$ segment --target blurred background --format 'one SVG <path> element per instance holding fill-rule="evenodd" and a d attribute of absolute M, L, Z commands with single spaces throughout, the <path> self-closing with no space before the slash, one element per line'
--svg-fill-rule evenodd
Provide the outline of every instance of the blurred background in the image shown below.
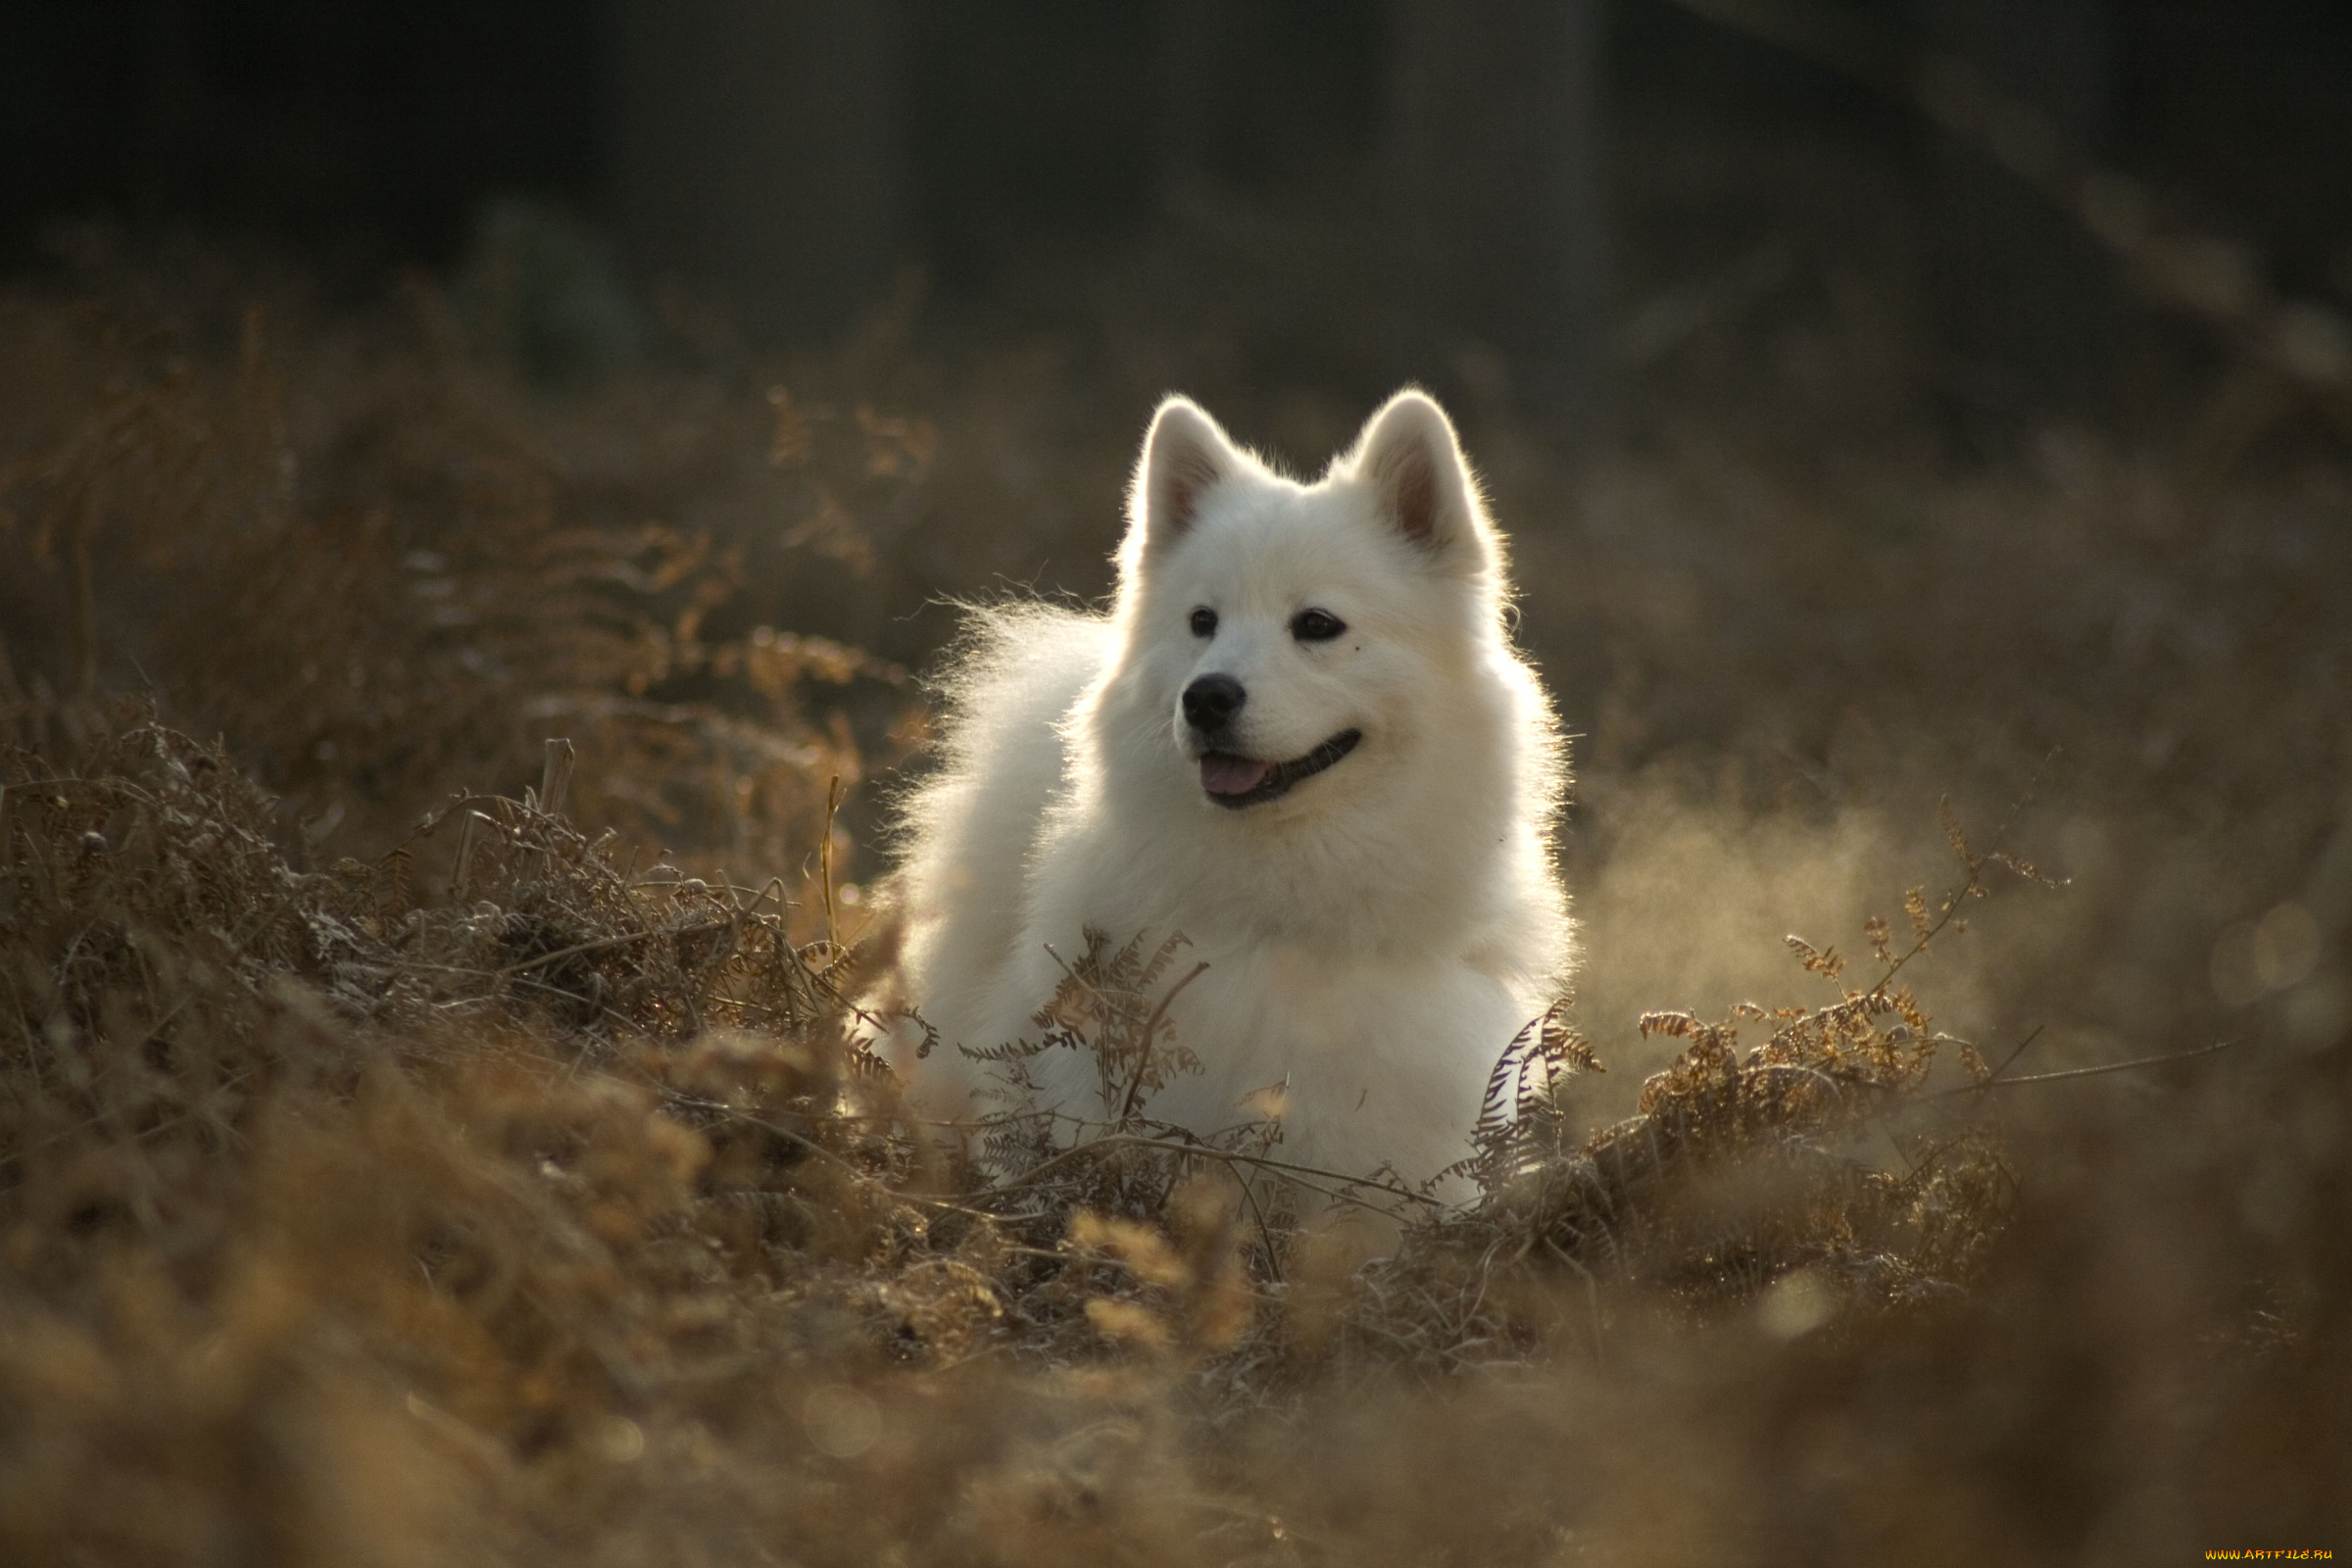
<path fill-rule="evenodd" d="M 1781 1560 L 2182 1561 L 2188 1545 L 2338 1546 L 2352 1491 L 2352 9 L 2335 0 L 0 0 L 0 739 L 67 758 L 110 696 L 142 693 L 260 782 L 294 864 L 376 863 L 454 792 L 533 785 L 551 735 L 580 747 L 572 815 L 700 875 L 832 879 L 794 907 L 805 936 L 857 906 L 887 867 L 888 782 L 922 760 L 921 676 L 955 633 L 955 597 L 1104 593 L 1135 444 L 1158 396 L 1185 390 L 1276 462 L 1311 475 L 1397 383 L 1421 381 L 1453 412 L 1514 546 L 1518 627 L 1572 733 L 1579 780 L 1560 845 L 1588 946 L 1574 1015 L 1611 1071 L 1579 1084 L 1584 1126 L 1621 1117 L 1683 1043 L 1640 1032 L 1645 1009 L 1820 1000 L 1782 937 L 1861 953 L 1863 920 L 1959 879 L 1937 806 L 2063 886 L 1994 871 L 1984 909 L 1906 972 L 1940 1027 L 2019 1070 L 2126 1069 L 1999 1096 L 2017 1224 L 1984 1278 L 1991 1317 L 1843 1360 L 1690 1359 L 1653 1446 L 1696 1492 L 1687 1552 L 1640 1544 L 1673 1509 L 1625 1509 L 1597 1561 L 1693 1561 L 1728 1543 L 1795 1543 Z M 1922 1508 L 1843 1529 L 1821 1522 L 1881 1482 Z M 1637 1364 L 1578 1387 L 1645 1413 L 1655 1388 Z M 1414 1524 L 1440 1543 L 1459 1510 L 1418 1472 Z M 441 877 L 451 836 L 410 846 Z M 2218 1057 L 2129 1067 L 2225 1041 Z"/>
<path fill-rule="evenodd" d="M 2097 166 L 2141 179 L 2218 234 L 2257 245 L 2265 283 L 2340 303 L 2352 287 L 2351 20 L 2320 0 L 2052 0 L 2047 5 L 1882 0 L 1636 0 L 1062 4 L 1054 0 L 491 5 L 99 0 L 0 11 L 0 246 L 23 267 L 56 220 L 103 219 L 144 235 L 185 230 L 291 244 L 336 287 L 366 290 L 400 266 L 456 267 L 520 202 L 610 242 L 628 280 L 673 274 L 710 289 L 760 344 L 836 340 L 916 268 L 945 311 L 1022 308 L 1051 319 L 1075 303 L 1038 279 L 1144 233 L 1222 220 L 1249 271 L 1301 292 L 1276 322 L 1202 305 L 1138 330 L 1235 331 L 1252 376 L 1365 398 L 1406 374 L 1457 395 L 1506 384 L 1525 407 L 1599 400 L 1617 368 L 1668 353 L 1679 321 L 1640 316 L 1665 289 L 1714 284 L 1718 311 L 1741 311 L 1839 268 L 1901 266 L 1932 339 L 1922 391 L 1974 417 L 2110 413 L 2129 400 L 2132 357 L 2174 347 L 2128 306 L 2112 259 L 2001 162 L 1990 134 L 1959 135 L 1912 103 L 1918 67 L 1960 66 Z M 574 300 L 577 352 L 621 352 L 630 334 Z"/>
<path fill-rule="evenodd" d="M 353 674 L 330 722 L 312 689 L 256 696 L 320 660 L 262 640 L 239 662 L 165 561 L 193 523 L 74 500 L 76 389 L 272 365 L 282 503 L 345 564 L 248 619 L 305 628 L 339 618 L 365 534 L 386 571 L 436 594 L 467 549 L 515 564 L 564 527 L 662 528 L 680 555 L 643 605 L 668 652 L 601 655 L 645 696 L 717 700 L 714 667 L 690 652 L 769 626 L 837 641 L 901 672 L 793 710 L 857 777 L 906 755 L 906 685 L 954 632 L 943 597 L 1033 589 L 1101 595 L 1136 435 L 1160 393 L 1189 391 L 1275 460 L 1311 472 L 1396 383 L 1421 381 L 1452 407 L 1521 551 L 1522 631 L 1561 703 L 1587 783 L 1564 851 L 1597 897 L 1634 811 L 1608 808 L 1620 781 L 1818 818 L 1887 808 L 1932 842 L 1936 793 L 1997 816 L 2052 758 L 2063 799 L 2037 829 L 2114 866 L 2120 806 L 2180 853 L 2147 979 L 2164 1007 L 2221 1008 L 2204 972 L 2217 933 L 2265 914 L 2337 833 L 2345 755 L 2337 597 L 2352 340 L 2352 13 L 2315 0 L 2053 0 L 2036 4 L 1804 0 L 1273 0 L 411 5 L 156 0 L 0 10 L 0 258 L 20 283 L 8 429 L 29 567 L 0 590 L 12 660 L 54 690 L 153 689 L 272 755 L 266 779 L 357 851 L 371 819 L 482 760 L 530 691 L 580 671 L 441 647 L 474 738 L 438 747 L 386 739 L 452 706 Z M 1631 1013 L 1621 978 L 1674 979 L 1629 954 L 1594 968 L 1588 1003 Z M 863 877 L 886 814 L 868 790 L 841 817 Z M 2211 843 L 2210 819 L 2270 838 L 2251 858 Z M 72 536 L 95 549 L 88 591 L 71 591 Z"/>

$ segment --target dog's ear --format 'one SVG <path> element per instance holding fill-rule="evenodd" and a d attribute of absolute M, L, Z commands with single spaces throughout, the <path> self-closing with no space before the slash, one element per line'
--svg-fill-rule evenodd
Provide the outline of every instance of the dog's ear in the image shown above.
<path fill-rule="evenodd" d="M 1371 488 L 1380 514 L 1410 542 L 1438 559 L 1473 565 L 1485 563 L 1489 533 L 1477 489 L 1449 419 L 1434 400 L 1416 388 L 1397 392 L 1368 419 L 1353 449 L 1335 465 L 1354 482 Z"/>
<path fill-rule="evenodd" d="M 1172 395 L 1160 404 L 1146 436 L 1130 498 L 1132 533 L 1147 552 L 1170 545 L 1194 524 L 1204 493 L 1241 469 L 1244 461 L 1222 429 L 1203 410 L 1187 398 Z"/>

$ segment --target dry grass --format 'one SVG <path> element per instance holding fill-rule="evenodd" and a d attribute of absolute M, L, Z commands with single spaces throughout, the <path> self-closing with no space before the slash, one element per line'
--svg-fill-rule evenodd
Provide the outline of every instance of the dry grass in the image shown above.
<path fill-rule="evenodd" d="M 1483 1196 L 1449 1208 L 1371 1173 L 1300 1171 L 1261 1127 L 1207 1145 L 1152 1119 L 1152 1089 L 1185 1067 L 1160 1008 L 1192 965 L 1105 934 L 1040 1013 L 1042 1047 L 1098 1055 L 1105 1115 L 1075 1128 L 1006 1109 L 958 1151 L 905 1127 L 849 1002 L 889 953 L 836 807 L 920 730 L 892 655 L 918 657 L 909 604 L 1103 537 L 1130 421 L 1064 449 L 1075 404 L 1219 380 L 1152 333 L 1011 350 L 960 326 L 927 349 L 889 321 L 833 358 L 765 366 L 673 313 L 676 363 L 553 397 L 524 390 L 421 289 L 386 313 L 327 312 L 294 286 L 96 261 L 7 298 L 0 870 L 0 1554 L 26 1561 L 1222 1562 L 2160 1561 L 2215 1545 L 2338 1545 L 2352 1486 L 2346 943 L 2345 636 L 2319 582 L 2352 551 L 2333 459 L 2197 469 L 2060 436 L 2034 462 L 1964 476 L 1912 456 L 1839 470 L 1777 431 L 1709 424 L 1567 466 L 1543 430 L 1478 416 L 1504 515 L 1563 519 L 1522 531 L 1528 633 L 1589 739 L 1571 868 L 1594 954 L 1586 993 L 1505 1055 L 1465 1168 Z M 1235 387 L 1236 423 L 1308 450 L 1337 413 Z"/>

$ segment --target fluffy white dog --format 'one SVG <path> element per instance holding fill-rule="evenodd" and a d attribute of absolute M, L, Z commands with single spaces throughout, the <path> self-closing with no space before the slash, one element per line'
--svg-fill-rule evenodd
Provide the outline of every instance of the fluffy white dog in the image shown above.
<path fill-rule="evenodd" d="M 1034 1018 L 1092 931 L 1153 945 L 1180 932 L 1206 969 L 1173 998 L 1167 1019 L 1202 1066 L 1152 1097 L 1147 1113 L 1207 1135 L 1281 1107 L 1281 1158 L 1321 1169 L 1425 1180 L 1465 1154 L 1490 1073 L 1502 1051 L 1565 987 L 1573 934 L 1550 845 L 1565 783 L 1564 750 L 1548 701 L 1507 635 L 1505 555 L 1446 416 L 1430 397 L 1410 389 L 1390 400 L 1314 484 L 1278 475 L 1187 399 L 1170 397 L 1155 413 L 1134 479 L 1115 602 L 1105 616 L 1028 603 L 979 610 L 948 680 L 942 767 L 907 798 L 900 880 L 906 991 L 942 1043 L 917 1061 L 908 1029 L 884 1048 L 925 1108 L 956 1112 L 995 1070 L 960 1051 L 1041 1038 Z M 1056 1049 L 1028 1062 L 1050 1104 L 1092 1119 L 1112 1117 L 1095 1062 Z"/>

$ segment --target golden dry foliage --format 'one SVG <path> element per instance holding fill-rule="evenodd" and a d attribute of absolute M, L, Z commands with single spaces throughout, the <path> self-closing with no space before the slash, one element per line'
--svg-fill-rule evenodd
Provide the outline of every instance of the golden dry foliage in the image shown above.
<path fill-rule="evenodd" d="M 1991 1378 L 2027 1421 L 2082 1307 L 2034 1233 L 2091 1217 L 2059 1184 L 2019 1247 L 2001 1235 L 2020 1200 L 1986 1110 L 2000 1076 L 1924 1091 L 1940 1039 L 1893 972 L 1938 936 L 1933 926 L 1867 990 L 1842 984 L 1819 1005 L 1646 1020 L 1689 1045 L 1643 1091 L 1640 1116 L 1579 1143 L 1563 1131 L 1560 1085 L 1592 1064 L 1555 1010 L 1505 1062 L 1541 1059 L 1514 1119 L 1490 1122 L 1482 1202 L 1446 1210 L 1380 1181 L 1288 1167 L 1266 1140 L 1205 1144 L 1133 1113 L 948 1166 L 891 1117 L 891 1086 L 861 1051 L 855 954 L 795 936 L 769 897 L 662 870 L 640 876 L 532 801 L 474 798 L 461 888 L 416 889 L 402 853 L 299 873 L 270 843 L 271 806 L 224 758 L 126 707 L 72 760 L 20 749 L 5 759 L 0 947 L 0 1540 L 18 1560 L 758 1561 L 785 1542 L 798 1561 L 1057 1561 L 1380 1560 L 1406 1547 L 1539 1556 L 1572 1529 L 1642 1546 L 1631 1505 L 1726 1446 L 1756 1443 L 1858 1378 L 1931 1423 L 1936 1379 Z M 1125 1032 L 1105 1073 L 1135 1073 L 1175 957 L 1099 943 L 1048 1013 L 1071 1050 Z M 2327 1283 L 2272 1273 L 2207 1364 L 2261 1389 L 2331 1362 Z M 1411 1460 L 1435 1435 L 1545 1491 L 1463 1520 L 1442 1507 L 1447 1467 Z M 1622 1425 L 1663 1364 L 1689 1383 L 1651 1413 L 1649 1479 L 1623 1473 Z M 1384 1505 L 1360 1514 L 1348 1499 L 1398 1461 Z M 1352 1228 L 1335 1194 L 1389 1214 Z M 1993 862 L 1970 853 L 1955 908 Z M 1754 1504 L 1726 1498 L 1709 1517 L 1726 1529 Z"/>
<path fill-rule="evenodd" d="M 1104 1506 L 1087 1467 L 1180 1466 L 1179 1386 L 1209 1389 L 1211 1425 L 1268 1416 L 1338 1374 L 1543 1358 L 1557 1311 L 1551 1274 L 1627 1274 L 1551 1198 L 1499 1192 L 1479 1210 L 1407 1220 L 1400 1251 L 1357 1266 L 1285 1182 L 1410 1206 L 1410 1193 L 1284 1164 L 1264 1140 L 1206 1145 L 1148 1121 L 1152 1011 L 1116 1004 L 1161 984 L 1172 954 L 1096 948 L 1055 1009 L 1056 1049 L 1092 1049 L 1090 1027 L 1137 1037 L 1102 1058 L 1128 1113 L 1011 1169 L 1019 1144 L 998 1139 L 969 1190 L 927 1191 L 922 1148 L 889 1120 L 890 1086 L 859 1050 L 852 957 L 827 940 L 801 944 L 764 897 L 665 872 L 634 878 L 561 817 L 512 799 L 461 802 L 471 835 L 451 887 L 419 897 L 404 851 L 304 874 L 270 843 L 271 804 L 225 760 L 131 707 L 72 761 L 23 749 L 6 759 L 0 1230 L 8 1493 L 0 1516 L 19 1554 L 175 1562 L 225 1549 L 297 1559 L 357 1550 L 389 1561 L 610 1545 L 719 1489 L 727 1530 L 785 1527 L 850 1553 L 889 1538 L 948 1543 L 967 1529 L 1041 1531 L 1040 1549 L 1080 1551 Z M 1750 1191 L 1745 1213 L 1788 1239 L 1779 1255 L 1662 1236 L 1667 1205 L 1623 1183 L 1613 1213 L 1651 1230 L 1642 1270 L 1720 1305 L 1854 1240 L 1891 1200 L 1827 1162 L 1806 1192 Z M 1721 1039 L 1704 1031 L 1682 1063 L 1650 1085 L 1652 1126 L 1749 1136 L 1792 1145 L 1851 1112 L 1838 1096 L 1738 1101 Z M 1840 1051 L 1870 1058 L 1853 1082 L 1898 1094 L 1911 1078 L 1840 1016 L 1873 1014 L 1851 999 L 1790 1024 L 1764 1054 L 1840 1073 Z M 1002 1413 L 960 1432 L 947 1411 L 980 1397 L 1085 1413 L 1041 1458 Z M 1586 1194 L 1622 1131 L 1567 1160 L 1524 1158 L 1516 1187 Z M 1181 1495 L 1122 1500 L 1119 1533 Z M 867 1496 L 850 1507 L 834 1467 L 856 1459 Z M 1982 1205 L 1950 1213 L 1937 1236 L 1987 1223 Z M 1924 1276 L 1936 1253 L 1923 1241 L 1896 1261 Z M 1011 1488 L 985 1507 L 957 1492 L 967 1486 Z M 873 1469 L 886 1423 L 900 1448 Z"/>
<path fill-rule="evenodd" d="M 0 660 L 0 733 L 39 744 L 70 740 L 102 687 L 150 684 L 188 727 L 231 736 L 239 757 L 279 794 L 317 853 L 382 849 L 451 792 L 487 785 L 514 790 L 541 773 L 543 736 L 565 736 L 596 764 L 577 773 L 566 803 L 577 820 L 705 858 L 792 867 L 820 848 L 828 797 L 859 782 L 863 761 L 843 713 L 858 686 L 867 708 L 906 714 L 903 670 L 836 643 L 757 626 L 714 639 L 705 629 L 744 583 L 743 547 L 663 519 L 664 512 L 748 483 L 722 456 L 672 438 L 668 466 L 626 466 L 598 426 L 626 419 L 626 408 L 592 410 L 556 428 L 512 380 L 466 349 L 438 297 L 420 286 L 387 318 L 328 323 L 291 287 L 241 306 L 191 284 L 160 296 L 101 270 L 76 302 L 23 289 L 0 300 L 0 330 L 47 378 L 52 400 L 11 412 L 0 474 L 0 545 L 11 564 L 18 670 Z"/>
<path fill-rule="evenodd" d="M 1503 1054 L 1464 1165 L 1472 1203 L 1283 1160 L 1278 1112 L 1211 1141 L 1152 1120 L 1152 1094 L 1192 1064 L 1166 1023 L 1186 950 L 1098 933 L 1038 1014 L 1039 1041 L 996 1054 L 1009 1096 L 963 1143 L 905 1121 L 856 1007 L 889 948 L 841 886 L 836 808 L 861 771 L 855 740 L 902 721 L 895 672 L 842 645 L 757 627 L 705 635 L 744 594 L 727 536 L 650 526 L 765 475 L 825 484 L 789 525 L 843 563 L 850 503 L 962 458 L 869 405 L 682 382 L 550 414 L 425 324 L 302 327 L 298 310 L 134 331 L 136 289 L 78 312 L 20 295 L 6 320 L 57 397 L 0 383 L 11 439 L 0 778 L 0 1561 L 102 1563 L 1529 1563 L 2140 1561 L 2180 1544 L 2325 1540 L 2352 1489 L 2351 1142 L 2343 1041 L 2189 1061 L 2157 1030 L 2145 1062 L 2031 1072 L 1937 1029 L 1949 967 L 1967 908 L 2025 860 L 1976 849 L 1947 810 L 1955 884 L 1862 924 L 1856 959 L 1794 938 L 1767 1003 L 1649 1012 L 1610 1057 L 1655 1062 L 1625 1121 L 1587 1126 L 1599 1062 L 1564 1002 Z M 579 457 L 638 394 L 728 434 L 692 462 Z M 1100 1117 L 1038 1117 L 1019 1102 L 1022 1064 L 1041 1050 L 1088 1052 L 1102 1069 Z M 134 653 L 156 696 L 110 700 Z"/>

